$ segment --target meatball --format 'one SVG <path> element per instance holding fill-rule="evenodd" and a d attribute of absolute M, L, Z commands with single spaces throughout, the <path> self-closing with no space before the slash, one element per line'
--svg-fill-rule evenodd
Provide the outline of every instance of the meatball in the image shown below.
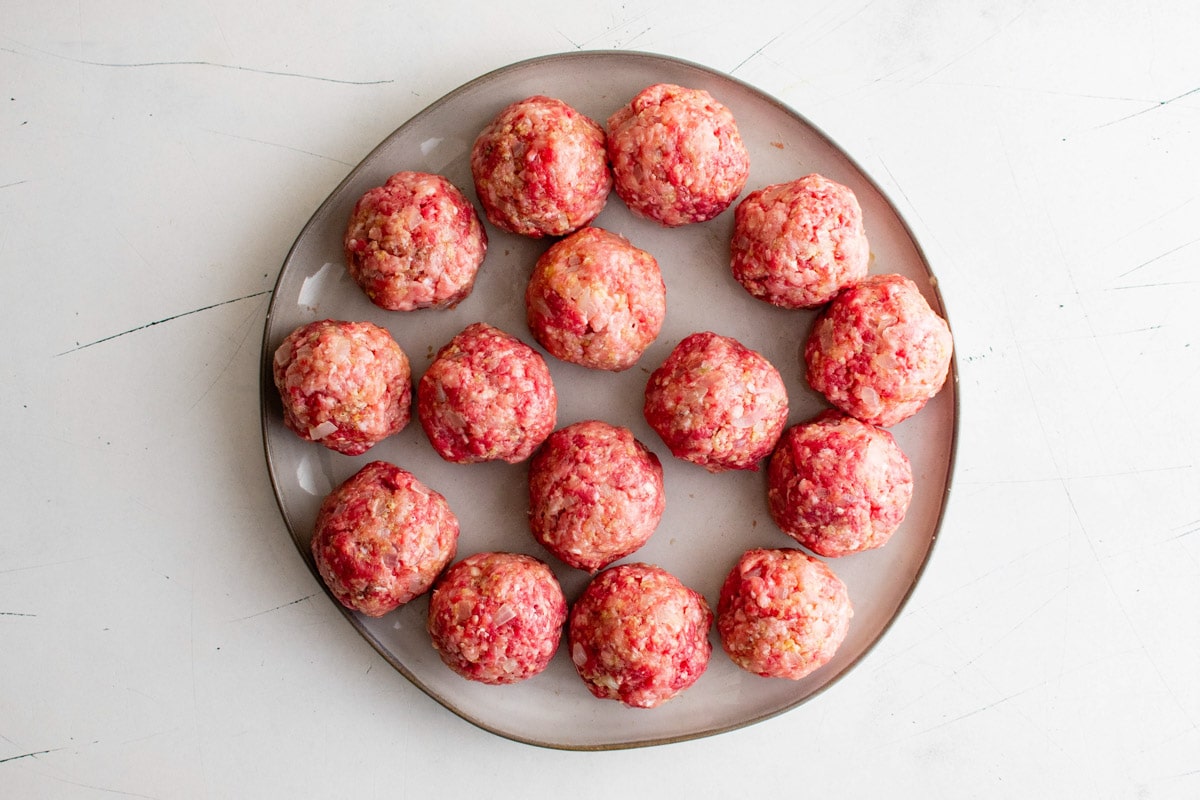
<path fill-rule="evenodd" d="M 605 134 L 600 125 L 560 100 L 538 95 L 516 102 L 503 109 L 478 136 L 471 151 L 470 164 L 477 194 L 489 220 L 503 230 L 531 237 L 562 236 L 589 224 L 604 208 L 613 183 L 605 151 Z"/>
<path fill-rule="evenodd" d="M 367 191 L 355 205 L 344 238 L 344 252 L 349 273 L 374 304 L 391 311 L 405 311 L 429 307 L 450 307 L 469 295 L 486 252 L 487 236 L 473 206 L 461 191 L 442 176 L 416 172 L 398 172 L 383 185 Z"/>
<path fill-rule="evenodd" d="M 552 431 L 556 423 L 557 397 L 545 359 L 522 341 L 486 323 L 474 323 L 455 336 L 438 354 L 418 383 L 418 416 L 432 446 L 442 458 L 455 464 L 499 460 L 515 463 L 527 459 Z"/>
<path fill-rule="evenodd" d="M 733 469 L 758 470 L 758 463 L 772 451 L 785 425 L 788 412 L 787 392 L 778 370 L 766 358 L 732 338 L 709 332 L 694 333 L 681 341 L 646 383 L 644 416 L 676 457 L 693 462 L 714 473 Z"/>
<path fill-rule="evenodd" d="M 886 428 L 917 413 L 941 388 L 948 374 L 952 353 L 952 339 L 947 323 L 933 311 L 913 281 L 899 274 L 873 275 L 838 294 L 816 320 L 803 349 L 809 384 L 838 408 L 863 421 Z"/>
<path fill-rule="evenodd" d="M 657 262 L 652 255 L 631 245 L 623 236 L 590 226 L 553 245 L 537 261 L 525 295 L 528 324 L 536 340 L 558 359 L 593 369 L 620 371 L 631 367 L 660 333 L 666 310 L 666 289 Z"/>
<path fill-rule="evenodd" d="M 614 566 L 595 577 L 571 609 L 567 627 L 572 661 L 589 691 L 598 698 L 618 700 L 629 707 L 650 708 L 669 700 L 694 683 L 707 668 L 712 648 L 707 635 L 714 618 L 704 598 L 661 568 L 641 563 Z"/>
<path fill-rule="evenodd" d="M 427 626 L 434 646 L 442 660 L 450 669 L 467 679 L 493 685 L 516 683 L 540 673 L 546 668 L 558 647 L 567 613 L 567 605 L 560 585 L 548 565 L 535 558 L 522 554 L 491 552 L 472 555 L 452 566 L 437 583 L 431 595 Z"/>
<path fill-rule="evenodd" d="M 665 508 L 663 470 L 658 457 L 637 440 L 629 429 L 590 419 L 553 432 L 531 460 L 529 477 L 530 523 L 534 537 L 561 561 L 592 573 L 636 551 L 648 541 L 658 525 Z"/>
<path fill-rule="evenodd" d="M 333 595 L 348 608 L 376 617 L 387 613 L 427 591 L 439 573 L 455 556 L 460 524 L 443 496 L 425 486 L 408 471 L 382 461 L 371 462 L 327 495 L 320 506 L 310 547 L 319 573 Z"/>
<path fill-rule="evenodd" d="M 731 244 L 731 262 L 733 277 L 753 296 L 782 308 L 809 308 L 825 304 L 841 289 L 867 276 L 870 252 L 861 210 L 854 194 L 849 188 L 817 174 L 812 174 L 791 182 L 767 186 L 748 195 L 735 209 L 735 228 Z"/>
<path fill-rule="evenodd" d="M 615 190 L 633 213 L 671 227 L 709 220 L 724 211 L 742 191 L 749 173 L 749 156 L 731 111 L 705 91 L 668 84 L 657 84 L 646 88 L 608 119 L 608 154 L 613 170 Z"/>
<path fill-rule="evenodd" d="M 913 477 L 910 463 L 889 432 L 830 409 L 809 422 L 786 429 L 768 463 L 768 508 L 778 527 L 819 556 L 837 557 L 883 546 L 903 521 L 912 495 Z"/>
<path fill-rule="evenodd" d="M 717 628 L 724 650 L 739 667 L 760 676 L 799 680 L 828 663 L 846 637 L 853 611 L 845 585 L 823 562 L 795 549 L 754 549 L 743 554 L 724 581 L 718 600 Z"/>
<path fill-rule="evenodd" d="M 298 328 L 288 335 L 273 354 L 273 378 L 282 400 L 285 425 L 305 440 L 317 442 L 335 451 L 348 455 L 360 455 L 385 438 L 401 431 L 410 420 L 412 392 L 410 364 L 407 356 L 387 331 L 371 323 L 322 320 Z"/>

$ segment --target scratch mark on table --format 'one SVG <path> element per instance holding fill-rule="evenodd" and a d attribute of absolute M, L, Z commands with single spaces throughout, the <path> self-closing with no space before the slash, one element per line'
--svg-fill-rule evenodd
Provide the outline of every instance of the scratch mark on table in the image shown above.
<path fill-rule="evenodd" d="M 96 559 L 100 556 L 91 555 L 58 561 L 4 569 L 0 569 L 0 575 L 37 569 L 43 569 L 62 566 Z"/>
<path fill-rule="evenodd" d="M 24 617 L 28 617 L 32 618 L 37 616 L 36 614 L 19 612 L 0 612 L 0 616 Z"/>
<path fill-rule="evenodd" d="M 627 20 L 615 21 L 610 25 L 593 36 L 581 42 L 577 43 L 556 27 L 556 31 L 575 47 L 575 49 L 580 50 L 605 37 L 617 31 L 618 29 L 627 28 L 631 25 L 645 18 L 648 14 L 642 13 L 628 19 Z M 652 28 L 648 27 L 633 38 L 639 38 Z M 628 46 L 627 42 L 621 46 Z"/>
<path fill-rule="evenodd" d="M 140 69 L 170 67 L 201 67 L 307 80 L 311 80 L 345 85 L 368 86 L 395 83 L 394 79 L 364 80 L 353 80 L 278 70 L 274 70 L 203 60 L 174 60 L 131 62 L 108 62 L 91 60 L 73 57 L 21 44 L 29 50 L 47 56 L 80 65 L 116 69 Z M 0 50 L 22 56 L 28 57 L 28 53 L 5 47 Z"/>
<path fill-rule="evenodd" d="M 303 602 L 319 594 L 315 592 L 292 601 L 287 602 L 272 608 L 243 617 L 234 620 L 238 622 L 251 619 L 283 609 Z"/>
<path fill-rule="evenodd" d="M 1093 334 L 1079 334 L 1067 336 L 1059 336 L 1024 339 L 1020 340 L 1022 344 L 1043 344 L 1049 342 L 1095 341 L 1108 338 L 1121 337 L 1161 330 L 1167 326 L 1161 324 L 1157 324 L 1133 329 L 1111 331 Z"/>
<path fill-rule="evenodd" d="M 1134 641 L 1157 677 L 1160 684 L 1171 698 L 1182 717 L 1195 727 L 1197 724 L 1181 701 L 1172 685 L 1165 677 L 1140 632 L 1140 628 L 1134 621 L 1119 594 L 1108 571 L 1104 567 L 1092 537 L 1089 533 L 1066 481 L 1063 480 L 1063 490 L 1073 517 L 1083 534 L 1093 558 L 1100 567 L 1099 572 L 1122 615 Z"/>
<path fill-rule="evenodd" d="M 1142 233 L 1145 229 L 1185 208 L 1195 201 L 1196 197 L 1189 197 L 1188 199 L 1169 208 L 1131 229 L 1124 229 L 1125 232 L 1103 243 L 1103 247 L 1106 248 Z"/>
<path fill-rule="evenodd" d="M 1022 17 L 1027 12 L 1028 8 L 1022 8 L 1020 12 L 1005 22 L 996 30 L 981 40 L 972 44 L 959 54 L 934 70 L 916 81 L 917 85 L 927 82 L 933 78 L 974 53 L 1007 31 L 1007 29 Z"/>
<path fill-rule="evenodd" d="M 582 44 L 576 42 L 571 38 L 564 33 L 561 29 L 555 28 L 556 32 L 564 39 L 573 47 L 577 50 L 582 50 L 583 46 Z"/>
<path fill-rule="evenodd" d="M 985 711 L 990 710 L 1044 688 L 1063 679 L 1063 674 L 1054 674 L 1054 675 L 999 698 L 974 709 L 939 723 L 914 732 L 903 738 L 911 738 L 925 734 L 967 719 Z M 1078 672 L 1096 662 L 1090 662 L 1075 668 Z M 1135 648 L 1120 654 L 1136 652 Z"/>
<path fill-rule="evenodd" d="M 1173 530 L 1186 529 L 1171 539 L 1173 540 L 1178 540 L 1195 534 L 1200 533 L 1200 519 L 1197 519 L 1176 528 Z"/>
<path fill-rule="evenodd" d="M 1064 670 L 996 699 L 981 706 L 960 714 L 950 719 L 920 729 L 904 735 L 893 742 L 915 738 L 974 716 L 984 711 L 993 709 L 1061 681 L 1068 675 L 1068 671 Z M 1071 669 L 1069 673 L 1085 673 L 1094 665 L 1105 659 L 1097 658 L 1077 665 Z M 936 688 L 923 693 L 909 701 L 903 708 L 909 708 L 922 702 Z M 1136 647 L 1114 653 L 1111 657 L 1117 657 L 1139 652 Z M 1022 717 L 1026 716 L 1019 711 Z"/>
<path fill-rule="evenodd" d="M 348 167 L 355 166 L 352 162 L 345 161 L 318 153 L 294 147 L 280 143 L 257 139 L 250 137 L 210 129 L 202 128 L 206 132 L 242 141 L 279 148 L 333 162 Z"/>
<path fill-rule="evenodd" d="M 1068 591 L 1069 586 L 1062 586 L 1037 607 L 1019 620 L 1004 633 L 994 638 L 990 643 L 989 647 L 998 646 L 1011 636 L 1030 620 L 1038 615 L 1061 596 Z M 984 654 L 988 648 L 986 648 L 952 671 L 952 675 L 956 676 L 963 670 L 974 665 Z"/>
<path fill-rule="evenodd" d="M 64 748 L 55 748 L 46 750 L 32 752 L 0 759 L 0 763 L 14 761 L 26 758 L 30 758 L 59 751 Z"/>
<path fill-rule="evenodd" d="M 86 343 L 56 354 L 55 358 L 66 355 L 134 333 L 145 329 L 188 316 L 217 308 L 250 299 L 270 294 L 272 290 L 263 290 L 257 292 L 230 299 L 149 322 L 142 325 Z"/>
<path fill-rule="evenodd" d="M 640 39 L 652 30 L 653 26 L 647 26 L 634 36 L 619 43 L 619 47 L 622 49 L 629 49 L 631 45 L 639 39 Z"/>
<path fill-rule="evenodd" d="M 893 184 L 911 208 L 915 210 L 915 206 L 905 190 L 901 185 L 895 175 L 891 170 L 887 163 L 880 159 L 880 163 L 884 170 L 891 179 Z"/>
<path fill-rule="evenodd" d="M 982 574 L 965 583 L 953 588 L 939 599 L 949 598 L 967 591 L 976 585 L 984 582 L 996 575 L 1001 574 L 1020 562 L 1037 558 L 1039 551 L 1035 550 L 1022 552 L 1005 562 L 996 565 Z"/>
<path fill-rule="evenodd" d="M 742 67 L 759 55 L 768 47 L 783 36 L 785 32 L 780 32 L 764 43 L 729 71 L 730 75 L 734 74 Z"/>
<path fill-rule="evenodd" d="M 114 226 L 114 229 L 120 237 L 147 267 L 152 267 L 151 261 L 145 256 L 130 237 L 118 226 Z"/>
<path fill-rule="evenodd" d="M 1118 331 L 1098 335 L 1094 338 L 1098 339 L 1103 337 L 1124 336 L 1160 330 L 1164 327 L 1162 324 L 1155 325 L 1134 329 Z"/>
<path fill-rule="evenodd" d="M 931 227 L 926 223 L 918 208 L 899 181 L 887 163 L 886 163 L 881 156 L 878 160 L 883 169 L 889 177 L 898 192 L 908 205 L 914 217 L 921 222 L 927 232 L 926 234 L 931 241 L 936 243 L 941 246 Z"/>
<path fill-rule="evenodd" d="M 1200 236 L 1176 246 L 1133 267 L 1125 272 L 1122 273 L 1117 277 L 1122 278 L 1177 252 L 1200 242 Z"/>
<path fill-rule="evenodd" d="M 1054 89 L 1041 86 L 1012 84 L 982 81 L 969 81 L 965 80 L 951 81 L 944 80 L 937 82 L 939 86 L 951 88 L 978 89 L 989 89 L 1020 93 L 1027 95 L 1035 95 L 1090 100 L 1130 102 L 1153 102 L 1153 100 L 1143 97 Z M 872 81 L 874 83 L 904 83 L 899 80 L 892 80 L 892 76 L 909 68 L 912 65 L 904 65 Z M 928 81 L 928 77 L 922 80 Z"/>
<path fill-rule="evenodd" d="M 2 185 L 0 185 L 0 189 L 5 189 L 29 183 L 29 180 L 21 180 Z"/>
<path fill-rule="evenodd" d="M 190 595 L 188 623 L 189 633 L 189 669 L 191 686 L 192 706 L 192 719 L 201 719 L 198 685 L 196 670 L 196 621 L 195 617 L 196 605 L 196 592 L 193 586 Z M 204 778 L 207 786 L 207 764 L 202 739 L 201 746 L 196 750 L 200 764 L 201 774 Z"/>
<path fill-rule="evenodd" d="M 254 328 L 253 321 L 258 318 L 258 311 L 254 309 L 248 313 L 239 327 L 242 333 L 237 345 L 232 351 L 219 371 L 206 388 L 191 405 L 189 409 L 194 409 L 211 391 L 229 370 L 234 360 L 245 346 L 246 342 Z"/>
<path fill-rule="evenodd" d="M 1200 86 L 1165 100 L 1160 100 L 1149 107 L 1133 113 L 1094 127 L 1093 130 L 1100 130 L 1135 118 L 1170 105 L 1178 101 L 1200 92 Z"/>
<path fill-rule="evenodd" d="M 873 6 L 876 5 L 876 0 L 871 0 L 846 16 L 830 28 L 825 31 L 825 35 L 829 35 L 837 31 L 862 15 Z"/>
<path fill-rule="evenodd" d="M 923 227 L 923 236 L 943 250 L 948 250 L 941 243 L 931 226 L 927 223 L 914 202 L 884 159 L 879 155 L 878 162 L 891 180 L 896 189 L 908 205 L 912 215 Z"/>
<path fill-rule="evenodd" d="M 1183 281 L 1170 281 L 1151 283 L 1128 285 L 1110 287 L 1110 290 L 1145 289 L 1150 288 L 1160 288 L 1200 284 L 1200 281 L 1192 280 L 1187 280 Z"/>
<path fill-rule="evenodd" d="M 143 798 L 146 800 L 160 800 L 155 796 L 147 795 L 115 789 L 94 784 L 85 783 L 68 780 L 59 776 L 50 776 L 58 782 L 111 794 L 128 797 Z"/>
<path fill-rule="evenodd" d="M 140 736 L 121 740 L 120 745 L 127 745 L 139 743 L 152 740 L 161 737 L 176 733 L 181 729 L 177 726 L 165 730 L 161 730 Z M 154 697 L 148 699 L 156 700 Z M 149 697 L 148 694 L 143 696 Z"/>
<path fill-rule="evenodd" d="M 964 485 L 975 485 L 982 486 L 1056 483 L 1062 481 L 1076 481 L 1115 478 L 1194 469 L 1194 464 L 1179 464 L 1152 468 L 1078 474 L 1058 475 L 1037 478 L 1007 479 L 963 480 Z"/>
<path fill-rule="evenodd" d="M 1101 578 L 1120 611 L 1132 641 L 1144 656 L 1157 678 L 1160 686 L 1164 688 L 1183 718 L 1192 724 L 1196 724 L 1169 681 L 1167 681 L 1132 616 L 1098 550 L 1096 542 L 1075 500 L 1069 480 L 1065 477 L 1062 465 L 1053 447 L 1044 416 L 1028 373 L 1028 367 L 1023 351 L 1018 343 L 1017 349 L 1018 363 L 1026 390 L 1034 400 L 1033 409 L 1035 420 L 1043 440 L 1049 446 L 1054 472 L 1060 477 L 1061 489 L 1070 510 L 1071 517 L 1080 532 L 1094 562 L 1098 565 Z M 1084 319 L 1090 331 L 1096 333 L 1090 317 L 1085 312 Z M 1105 369 L 1113 385 L 1118 385 L 1106 361 Z M 1074 285 L 1073 275 L 1068 268 L 1067 273 Z M 1017 331 L 1011 330 L 1015 341 Z M 1076 295 L 1080 294 L 1077 288 L 1073 285 Z"/>
<path fill-rule="evenodd" d="M 211 13 L 211 17 L 219 33 L 226 52 L 229 56 L 234 56 L 234 49 L 231 45 L 225 31 L 218 14 L 214 13 Z"/>

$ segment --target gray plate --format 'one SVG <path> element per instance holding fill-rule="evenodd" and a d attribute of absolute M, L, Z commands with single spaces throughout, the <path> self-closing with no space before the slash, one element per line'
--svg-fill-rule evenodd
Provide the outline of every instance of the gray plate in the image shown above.
<path fill-rule="evenodd" d="M 388 313 L 370 304 L 342 267 L 341 237 L 356 198 L 399 170 L 442 173 L 475 200 L 469 168 L 469 149 L 477 132 L 508 103 L 536 94 L 558 97 L 601 123 L 646 85 L 665 82 L 707 90 L 733 111 L 752 158 L 747 191 L 817 172 L 853 188 L 863 208 L 875 272 L 899 272 L 915 280 L 936 310 L 944 312 L 929 265 L 904 221 L 875 184 L 843 151 L 798 114 L 753 87 L 695 64 L 648 54 L 609 51 L 572 53 L 529 60 L 489 73 L 452 92 L 402 125 L 358 165 L 307 222 L 282 266 L 266 321 L 262 359 L 262 421 L 267 463 L 280 509 L 298 551 L 312 568 L 309 539 L 318 504 L 326 493 L 371 460 L 384 459 L 405 468 L 445 495 L 461 523 L 459 557 L 488 549 L 536 554 L 554 566 L 570 601 L 582 591 L 587 575 L 559 564 L 531 538 L 527 525 L 526 465 L 451 465 L 436 456 L 416 422 L 360 457 L 345 457 L 299 439 L 283 426 L 281 406 L 270 376 L 272 352 L 292 329 L 316 319 L 370 320 L 387 328 L 410 356 L 417 380 L 438 348 L 471 322 L 486 321 L 535 345 L 524 321 L 523 292 L 533 264 L 549 243 L 516 237 L 489 226 L 490 249 L 472 295 L 454 309 Z M 713 631 L 714 654 L 708 670 L 692 688 L 655 710 L 635 710 L 593 698 L 578 679 L 563 646 L 546 672 L 517 686 L 493 687 L 468 682 L 441 665 L 424 631 L 425 597 L 377 620 L 346 612 L 347 619 L 399 672 L 452 712 L 489 731 L 522 742 L 564 749 L 606 749 L 642 746 L 710 735 L 749 724 L 797 707 L 856 665 L 890 626 L 918 579 L 938 531 L 952 470 L 957 421 L 956 371 L 944 390 L 920 413 L 891 430 L 914 465 L 915 494 L 904 524 L 885 548 L 828 562 L 848 586 L 855 612 L 849 636 L 832 662 L 800 682 L 756 677 L 732 665 Z M 775 309 L 750 297 L 732 278 L 728 267 L 733 208 L 707 223 L 668 230 L 633 217 L 614 194 L 596 224 L 624 235 L 658 259 L 667 285 L 668 311 L 662 334 L 633 369 L 617 374 L 593 372 L 547 357 L 559 396 L 559 426 L 594 417 L 629 427 L 663 459 L 668 508 L 651 542 L 629 559 L 659 564 L 705 595 L 714 609 L 721 581 L 741 553 L 750 547 L 789 547 L 795 543 L 776 528 L 766 509 L 764 472 L 713 475 L 672 457 L 640 415 L 645 378 L 684 336 L 708 329 L 735 337 L 773 362 L 785 377 L 790 399 L 789 425 L 805 420 L 827 406 L 805 383 L 797 354 L 815 313 Z"/>

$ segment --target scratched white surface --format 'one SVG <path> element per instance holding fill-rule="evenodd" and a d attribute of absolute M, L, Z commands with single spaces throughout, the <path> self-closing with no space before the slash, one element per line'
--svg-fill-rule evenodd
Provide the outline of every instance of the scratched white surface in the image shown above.
<path fill-rule="evenodd" d="M 0 453 L 0 797 L 379 797 L 464 796 L 642 796 L 647 781 L 668 797 L 779 793 L 835 796 L 1189 798 L 1200 796 L 1200 222 L 1200 7 L 1190 2 L 771 2 L 744 13 L 725 3 L 532 3 L 198 2 L 152 5 L 122 1 L 107 4 L 0 2 L 0 338 Z M 492 68 L 544 53 L 609 47 L 667 53 L 731 72 L 798 109 L 848 150 L 893 198 L 926 248 L 950 311 L 959 357 L 962 421 L 955 487 L 935 555 L 908 607 L 879 647 L 847 678 L 796 711 L 737 732 L 677 745 L 613 753 L 562 753 L 511 743 L 463 723 L 403 680 L 341 619 L 297 556 L 277 511 L 263 462 L 258 421 L 258 349 L 270 287 L 297 230 L 348 170 L 400 123 L 449 90 Z"/>

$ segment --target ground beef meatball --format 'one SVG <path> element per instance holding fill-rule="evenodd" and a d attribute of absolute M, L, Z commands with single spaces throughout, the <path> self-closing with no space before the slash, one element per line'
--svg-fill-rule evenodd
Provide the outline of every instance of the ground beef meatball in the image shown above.
<path fill-rule="evenodd" d="M 768 186 L 748 195 L 736 208 L 731 263 L 734 277 L 753 296 L 782 308 L 811 308 L 826 303 L 841 289 L 864 278 L 868 272 L 869 248 L 861 210 L 854 194 L 849 188 L 817 174 L 811 174 L 791 182 Z"/>
<path fill-rule="evenodd" d="M 418 416 L 431 444 L 442 458 L 455 464 L 499 460 L 515 463 L 527 459 L 552 431 L 556 422 L 557 398 L 548 367 L 541 356 L 522 341 L 486 323 L 472 323 L 441 349 L 418 384 Z"/>
<path fill-rule="evenodd" d="M 571 659 L 590 692 L 598 698 L 618 700 L 630 707 L 651 708 L 665 702 L 693 684 L 707 668 L 712 648 L 707 636 L 713 617 L 704 597 L 661 568 L 643 563 L 614 566 L 595 577 L 571 609 L 568 625 Z"/>
<path fill-rule="evenodd" d="M 329 494 L 320 506 L 311 544 L 312 552 L 318 571 L 333 595 L 346 607 L 370 616 L 381 616 L 427 591 L 455 554 L 460 527 L 443 496 L 425 486 L 409 472 L 380 460 L 368 464 Z"/>
<path fill-rule="evenodd" d="M 772 517 L 782 530 L 812 551 L 825 557 L 837 557 L 883 546 L 902 522 L 912 496 L 913 478 L 910 463 L 889 432 L 838 412 L 830 409 L 809 422 L 785 430 L 768 464 L 768 504 Z"/>
<path fill-rule="evenodd" d="M 666 310 L 666 289 L 656 260 L 650 254 L 633 246 L 623 236 L 590 226 L 553 245 L 538 260 L 528 285 L 525 300 L 529 327 L 539 343 L 558 359 L 593 369 L 620 371 L 631 367 L 660 333 Z"/>
<path fill-rule="evenodd" d="M 706 331 L 687 336 L 652 374 L 645 388 L 644 416 L 676 457 L 695 463 L 713 472 L 735 469 L 758 470 L 758 463 L 772 451 L 785 425 L 788 411 L 787 392 L 778 370 L 764 357 L 734 339 Z"/>
<path fill-rule="evenodd" d="M 739 667 L 761 676 L 799 680 L 829 662 L 846 637 L 853 612 L 845 585 L 823 562 L 795 549 L 754 549 L 745 553 L 730 572 L 721 589 L 718 602 L 717 627 L 724 650 Z"/>
<path fill-rule="evenodd" d="M 391 176 L 383 186 L 370 189 L 356 202 L 344 238 L 344 251 L 349 274 L 375 304 L 387 310 L 406 311 L 420 308 L 453 306 L 470 293 L 487 248 L 487 236 L 470 201 L 444 177 L 418 172 L 401 172 Z"/>
<path fill-rule="evenodd" d="M 940 390 L 948 374 L 952 353 L 952 339 L 947 323 L 933 311 L 913 281 L 899 274 L 874 275 L 841 292 L 817 318 L 803 350 L 809 384 L 838 408 L 865 422 L 882 426 L 891 426 L 915 414 Z"/>
<path fill-rule="evenodd" d="M 287 336 L 275 352 L 273 362 L 273 380 L 282 398 L 285 425 L 305 440 L 317 442 L 335 451 L 348 455 L 362 454 L 383 439 L 402 430 L 410 420 L 412 391 L 410 365 L 407 356 L 387 331 L 371 323 L 322 320 L 300 327 Z"/>
<path fill-rule="evenodd" d="M 477 194 L 490 222 L 505 230 L 530 237 L 562 236 L 585 226 L 602 211 L 613 183 L 607 163 L 604 132 L 600 125 L 560 100 L 542 96 L 534 96 L 505 107 L 478 136 L 471 151 L 470 163 Z"/>
<path fill-rule="evenodd" d="M 645 88 L 608 119 L 608 154 L 613 169 L 615 190 L 633 213 L 670 227 L 709 220 L 724 211 L 739 195 L 749 174 L 749 156 L 731 112 L 707 92 L 664 83 Z"/>
<path fill-rule="evenodd" d="M 530 523 L 534 537 L 560 560 L 572 566 L 592 573 L 637 550 L 646 543 L 658 525 L 665 508 L 663 470 L 658 457 L 637 440 L 629 429 L 590 419 L 553 432 L 531 460 L 529 477 Z"/>
<path fill-rule="evenodd" d="M 472 555 L 452 566 L 437 583 L 431 595 L 427 626 L 434 646 L 442 660 L 450 669 L 467 679 L 493 685 L 516 683 L 538 674 L 546 668 L 558 647 L 567 613 L 565 597 L 555 576 L 546 564 L 530 556 L 511 553 L 488 552 Z"/>

